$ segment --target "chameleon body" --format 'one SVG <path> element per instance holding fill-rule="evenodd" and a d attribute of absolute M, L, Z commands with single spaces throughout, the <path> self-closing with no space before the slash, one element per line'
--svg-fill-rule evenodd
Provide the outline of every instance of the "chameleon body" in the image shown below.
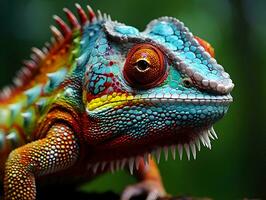
<path fill-rule="evenodd" d="M 164 17 L 151 21 L 143 32 L 133 27 L 114 21 L 108 16 L 99 13 L 97 17 L 88 5 L 88 14 L 76 3 L 79 21 L 70 10 L 64 9 L 69 21 L 70 26 L 57 16 L 54 17 L 61 30 L 51 25 L 53 36 L 51 42 L 46 44 L 42 50 L 33 47 L 32 59 L 24 62 L 25 66 L 17 75 L 12 86 L 3 89 L 0 100 L 0 141 L 1 175 L 3 179 L 5 199 L 36 199 L 36 182 L 47 177 L 56 179 L 64 177 L 65 183 L 86 180 L 100 173 L 126 168 L 132 173 L 136 174 L 140 183 L 127 187 L 121 198 L 125 200 L 144 191 L 148 194 L 148 199 L 166 195 L 156 166 L 151 156 L 152 152 L 159 160 L 162 147 L 167 159 L 169 146 L 175 158 L 176 147 L 182 157 L 183 148 L 189 159 L 191 154 L 196 158 L 196 148 L 200 148 L 200 143 L 210 148 L 210 138 L 217 137 L 211 126 L 225 115 L 232 99 L 229 93 L 234 86 L 229 76 L 213 57 L 214 53 L 212 48 L 207 42 L 193 35 L 179 20 L 169 17 Z"/>

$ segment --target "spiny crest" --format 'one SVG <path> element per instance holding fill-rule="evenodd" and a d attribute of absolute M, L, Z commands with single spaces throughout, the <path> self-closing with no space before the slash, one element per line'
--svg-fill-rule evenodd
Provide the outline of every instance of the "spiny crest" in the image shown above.
<path fill-rule="evenodd" d="M 56 15 L 53 16 L 54 19 L 59 28 L 53 25 L 50 26 L 51 31 L 52 35 L 50 42 L 46 42 L 43 48 L 41 49 L 34 47 L 32 49 L 32 53 L 29 60 L 23 61 L 23 65 L 21 70 L 17 74 L 13 80 L 13 85 L 8 86 L 4 87 L 0 93 L 0 101 L 3 101 L 7 99 L 16 91 L 22 89 L 22 87 L 26 85 L 29 81 L 33 79 L 35 75 L 39 73 L 39 69 L 42 63 L 47 57 L 50 54 L 57 51 L 59 49 L 64 45 L 70 43 L 72 40 L 73 33 L 78 30 L 82 31 L 82 29 L 86 24 L 95 22 L 103 20 L 111 20 L 110 15 L 102 14 L 99 10 L 97 16 L 89 5 L 87 5 L 87 13 L 80 5 L 76 3 L 75 5 L 79 19 L 73 14 L 73 12 L 66 8 L 63 9 L 66 15 L 68 23 L 66 22 L 58 16 Z"/>

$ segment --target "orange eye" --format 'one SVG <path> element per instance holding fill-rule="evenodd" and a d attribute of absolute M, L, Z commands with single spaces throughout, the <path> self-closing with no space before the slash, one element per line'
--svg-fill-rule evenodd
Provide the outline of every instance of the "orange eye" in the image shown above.
<path fill-rule="evenodd" d="M 157 48 L 149 44 L 140 44 L 133 47 L 128 54 L 126 62 L 123 71 L 124 77 L 129 84 L 133 87 L 141 89 L 145 89 L 153 87 L 157 85 L 163 81 L 166 74 L 166 69 L 164 61 L 164 57 L 161 51 Z"/>

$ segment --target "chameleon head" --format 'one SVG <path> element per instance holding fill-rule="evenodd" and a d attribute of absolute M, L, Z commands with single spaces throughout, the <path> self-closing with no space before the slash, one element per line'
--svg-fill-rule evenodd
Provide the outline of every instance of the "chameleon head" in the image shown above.
<path fill-rule="evenodd" d="M 201 140 L 204 145 L 210 147 L 209 137 L 216 137 L 215 133 L 211 130 L 213 124 L 224 116 L 232 99 L 229 93 L 234 86 L 229 76 L 213 57 L 213 50 L 208 43 L 192 35 L 183 23 L 173 18 L 163 17 L 149 23 L 145 31 L 139 32 L 136 28 L 108 20 L 102 23 L 101 28 L 105 31 L 93 39 L 93 49 L 90 53 L 86 68 L 83 89 L 83 100 L 89 118 L 87 140 L 100 143 L 101 148 L 112 149 L 113 154 L 117 148 L 121 157 L 136 155 L 152 151 L 159 147 L 175 145 L 193 145 Z M 121 153 L 123 147 L 125 151 Z"/>

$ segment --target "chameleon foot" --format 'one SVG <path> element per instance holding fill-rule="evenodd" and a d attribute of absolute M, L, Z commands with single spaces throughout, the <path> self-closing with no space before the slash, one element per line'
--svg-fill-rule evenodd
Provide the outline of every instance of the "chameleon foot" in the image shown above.
<path fill-rule="evenodd" d="M 129 200 L 133 197 L 134 197 L 142 195 L 146 195 L 146 200 L 155 200 L 159 198 L 159 197 L 163 197 L 167 196 L 165 190 L 160 182 L 152 180 L 146 180 L 144 181 L 143 181 L 134 185 L 133 185 L 126 187 L 126 188 L 122 194 L 121 199 L 122 200 Z"/>

